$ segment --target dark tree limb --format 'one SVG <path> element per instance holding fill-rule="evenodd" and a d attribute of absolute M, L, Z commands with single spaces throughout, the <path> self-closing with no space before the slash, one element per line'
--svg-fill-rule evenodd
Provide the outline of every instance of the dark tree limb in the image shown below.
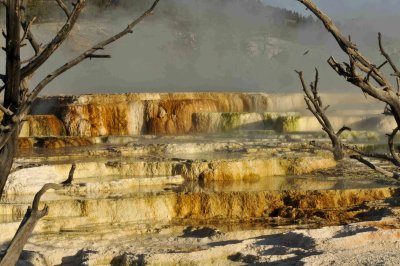
<path fill-rule="evenodd" d="M 107 59 L 111 58 L 111 55 L 103 54 L 91 54 L 93 55 L 88 55 L 87 58 L 92 59 Z"/>
<path fill-rule="evenodd" d="M 398 154 L 395 149 L 394 144 L 394 138 L 399 130 L 399 129 L 400 128 L 396 127 L 391 134 L 388 135 L 388 143 L 390 154 L 391 154 L 395 165 L 400 166 L 400 158 Z"/>
<path fill-rule="evenodd" d="M 19 26 L 20 24 L 20 0 L 7 0 L 6 17 L 6 34 L 7 38 L 6 43 L 6 77 L 4 81 L 4 97 L 3 106 L 12 113 L 5 112 L 1 123 L 4 129 L 15 123 L 14 122 L 14 117 L 20 107 L 20 85 L 21 81 L 20 60 L 20 43 L 21 31 Z M 11 168 L 17 147 L 17 142 L 20 126 L 18 123 L 15 126 L 10 128 L 10 131 L 0 131 L 0 143 L 2 138 L 6 136 L 7 141 L 2 143 L 0 147 L 0 197 L 1 197 L 9 172 Z"/>
<path fill-rule="evenodd" d="M 339 130 L 336 134 L 338 136 L 339 136 L 345 131 L 351 131 L 351 128 L 347 127 L 348 126 L 344 126 L 340 129 Z"/>
<path fill-rule="evenodd" d="M 41 198 L 47 191 L 51 189 L 55 190 L 59 190 L 70 185 L 73 180 L 74 171 L 76 166 L 73 164 L 69 173 L 68 179 L 60 184 L 50 183 L 45 184 L 36 194 L 32 203 L 32 207 L 28 207 L 27 211 L 14 237 L 10 243 L 7 249 L 5 254 L 0 262 L 0 266 L 16 265 L 24 246 L 27 242 L 37 223 L 40 219 L 48 214 L 49 208 L 46 204 L 43 209 L 39 209 L 39 206 Z"/>
<path fill-rule="evenodd" d="M 370 162 L 359 155 L 351 155 L 350 158 L 354 159 L 360 162 L 374 170 L 386 176 L 387 177 L 392 178 L 398 180 L 400 179 L 400 174 L 395 172 L 391 172 L 386 170 L 381 167 L 375 165 Z"/>
<path fill-rule="evenodd" d="M 391 156 L 386 154 L 380 153 L 376 153 L 366 152 L 355 146 L 346 145 L 345 148 L 354 152 L 362 156 L 366 157 L 379 159 L 391 162 L 392 163 L 397 166 L 399 166 L 400 166 L 400 165 L 397 165 L 396 163 Z"/>
<path fill-rule="evenodd" d="M 330 106 L 324 107 L 322 100 L 318 93 L 318 88 L 319 74 L 317 69 L 315 69 L 315 73 L 316 71 L 314 82 L 310 83 L 310 88 L 307 87 L 303 77 L 303 73 L 300 71 L 296 71 L 299 77 L 300 81 L 302 85 L 304 94 L 305 94 L 304 99 L 309 111 L 311 112 L 321 125 L 323 130 L 327 133 L 332 143 L 332 147 L 328 149 L 333 153 L 335 160 L 340 160 L 344 158 L 343 144 L 339 136 L 346 130 L 351 130 L 349 127 L 343 126 L 336 134 L 328 118 L 325 113 L 325 110 Z M 313 144 L 314 146 L 317 145 L 314 141 Z"/>

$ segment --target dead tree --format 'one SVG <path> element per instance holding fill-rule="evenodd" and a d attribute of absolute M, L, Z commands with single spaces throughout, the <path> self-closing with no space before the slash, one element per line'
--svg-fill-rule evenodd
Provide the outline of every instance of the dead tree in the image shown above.
<path fill-rule="evenodd" d="M 54 53 L 69 36 L 86 4 L 86 0 L 76 0 L 70 8 L 61 0 L 54 0 L 66 16 L 66 21 L 50 42 L 44 45 L 36 38 L 32 29 L 36 17 L 28 21 L 25 14 L 27 0 L 1 0 L 0 4 L 4 5 L 6 13 L 6 30 L 1 31 L 7 47 L 2 47 L 6 54 L 6 74 L 0 74 L 1 87 L 0 92 L 4 92 L 4 102 L 0 105 L 0 109 L 4 114 L 0 126 L 0 198 L 2 197 L 5 185 L 18 147 L 17 143 L 22 123 L 31 110 L 32 104 L 42 90 L 51 82 L 63 73 L 89 58 L 109 58 L 109 55 L 98 54 L 110 44 L 118 40 L 129 33 L 133 33 L 133 28 L 141 21 L 152 13 L 160 0 L 154 0 L 150 8 L 137 18 L 132 21 L 125 29 L 113 36 L 98 43 L 75 58 L 59 67 L 49 74 L 35 86 L 30 89 L 29 82 L 35 73 Z M 38 203 L 42 194 L 48 189 L 59 187 L 54 185 L 46 185 L 36 196 L 32 208 L 28 212 L 14 239 L 16 244 L 10 246 L 5 257 L 1 260 L 0 265 L 13 265 L 20 253 L 36 223 L 41 217 L 47 213 L 46 209 L 42 211 L 38 210 Z M 33 55 L 29 58 L 21 59 L 21 47 L 28 44 L 32 47 Z"/>
<path fill-rule="evenodd" d="M 32 207 L 28 207 L 28 209 L 14 237 L 8 246 L 5 254 L 0 262 L 0 266 L 14 265 L 16 264 L 28 238 L 34 229 L 36 224 L 40 219 L 48 214 L 49 207 L 45 205 L 43 209 L 40 210 L 39 207 L 41 197 L 49 190 L 59 190 L 71 185 L 73 180 L 74 173 L 76 168 L 76 164 L 73 164 L 70 170 L 68 177 L 65 181 L 60 184 L 50 183 L 45 184 L 42 189 L 37 192 L 34 198 L 32 203 Z"/>
<path fill-rule="evenodd" d="M 77 0 L 73 5 L 72 11 L 62 0 L 55 0 L 66 16 L 65 23 L 50 42 L 45 45 L 41 45 L 39 41 L 35 37 L 31 27 L 35 20 L 35 17 L 30 21 L 26 21 L 24 0 L 4 0 L 0 2 L 5 5 L 6 13 L 6 31 L 2 33 L 6 40 L 6 71 L 5 75 L 0 75 L 3 85 L 0 90 L 4 92 L 4 101 L 0 108 L 4 115 L 0 128 L 0 197 L 3 193 L 4 187 L 10 171 L 16 151 L 17 145 L 17 139 L 21 128 L 21 124 L 29 113 L 33 102 L 38 96 L 41 91 L 52 81 L 65 72 L 88 58 L 109 58 L 109 55 L 99 54 L 105 47 L 132 32 L 132 30 L 139 22 L 152 13 L 159 0 L 155 0 L 151 7 L 139 17 L 131 22 L 126 28 L 117 34 L 95 45 L 77 57 L 61 66 L 49 74 L 32 89 L 29 88 L 29 81 L 37 70 L 47 61 L 66 39 L 73 28 L 85 5 L 86 0 Z M 35 54 L 30 58 L 21 61 L 20 53 L 21 47 L 27 42 L 30 44 Z"/>
<path fill-rule="evenodd" d="M 342 50 L 348 57 L 350 61 L 341 63 L 331 57 L 327 60 L 328 64 L 335 70 L 338 75 L 343 77 L 347 81 L 359 88 L 363 93 L 381 101 L 386 104 L 386 113 L 390 113 L 395 119 L 397 126 L 389 136 L 388 134 L 389 139 L 388 143 L 390 155 L 380 155 L 364 153 L 355 148 L 351 149 L 359 154 L 352 157 L 374 169 L 377 170 L 378 168 L 366 160 L 361 156 L 370 157 L 375 157 L 388 160 L 398 167 L 400 164 L 400 158 L 394 146 L 394 138 L 400 127 L 400 101 L 399 86 L 400 72 L 388 53 L 384 49 L 382 41 L 382 35 L 378 33 L 378 43 L 381 55 L 384 57 L 383 61 L 377 64 L 372 62 L 360 52 L 356 44 L 353 43 L 350 36 L 346 37 L 338 28 L 331 19 L 323 12 L 310 0 L 297 0 L 313 13 L 318 19 L 322 21 L 328 32 L 330 32 Z M 386 65 L 390 66 L 391 73 L 389 75 L 384 73 L 383 70 Z M 398 177 L 397 173 L 388 172 L 384 174 L 392 177 Z M 397 86 L 392 85 L 397 83 Z M 391 81 L 389 79 L 396 79 Z M 378 171 L 384 173 L 384 171 Z"/>
<path fill-rule="evenodd" d="M 339 130 L 335 132 L 325 112 L 330 106 L 324 106 L 321 98 L 318 93 L 318 88 L 319 74 L 316 68 L 315 81 L 310 84 L 310 88 L 308 88 L 304 80 L 302 71 L 295 71 L 298 75 L 301 82 L 304 93 L 304 99 L 308 109 L 316 118 L 322 127 L 322 130 L 326 132 L 330 139 L 333 147 L 323 147 L 324 149 L 328 149 L 333 153 L 335 160 L 342 160 L 344 157 L 344 148 L 340 136 L 343 132 L 347 130 L 352 130 L 348 127 L 344 126 Z M 321 146 L 314 142 L 311 142 L 312 145 Z"/>

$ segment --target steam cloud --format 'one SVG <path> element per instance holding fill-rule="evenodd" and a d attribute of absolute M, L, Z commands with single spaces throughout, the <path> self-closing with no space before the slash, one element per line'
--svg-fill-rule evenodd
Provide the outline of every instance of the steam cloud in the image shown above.
<path fill-rule="evenodd" d="M 295 20 L 296 16 L 278 8 L 259 9 L 260 2 L 252 0 L 241 0 L 222 1 L 170 0 L 161 2 L 155 14 L 134 29 L 134 34 L 113 45 L 103 53 L 112 54 L 112 59 L 97 59 L 89 60 L 69 71 L 48 86 L 43 94 L 64 94 L 175 91 L 248 91 L 277 92 L 300 91 L 299 83 L 293 69 L 304 70 L 307 79 L 311 79 L 314 67 L 319 67 L 321 74 L 321 87 L 324 91 L 335 90 L 341 91 L 348 90 L 349 85 L 335 75 L 326 63 L 326 59 L 331 55 L 341 60 L 346 60 L 334 41 L 318 22 L 311 18 L 303 18 L 300 22 Z M 115 8 L 99 14 L 93 5 L 86 8 L 92 12 L 87 12 L 69 39 L 55 55 L 40 70 L 33 80 L 32 86 L 47 74 L 97 41 L 117 32 L 149 5 L 150 1 L 143 1 L 134 8 Z M 376 33 L 365 26 L 364 19 L 344 20 L 339 25 L 346 33 L 353 33 L 352 38 L 359 44 L 362 51 L 372 58 L 379 58 L 379 52 L 377 48 Z M 33 27 L 42 43 L 47 41 L 61 24 L 54 22 L 48 22 Z M 396 29 L 388 31 L 386 40 L 388 52 L 396 54 Z M 24 56 L 28 56 L 30 50 L 25 47 Z M 1 64 L 0 71 L 4 72 L 4 64 Z M 0 57 L 4 63 L 4 52 Z"/>

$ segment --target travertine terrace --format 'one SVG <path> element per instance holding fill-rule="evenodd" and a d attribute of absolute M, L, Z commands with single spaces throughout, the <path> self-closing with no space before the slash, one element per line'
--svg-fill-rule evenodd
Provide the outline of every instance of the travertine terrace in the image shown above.
<path fill-rule="evenodd" d="M 398 248 L 398 221 L 390 215 L 397 213 L 396 200 L 400 192 L 397 184 L 348 159 L 337 165 L 329 152 L 322 151 L 308 144 L 310 140 L 326 141 L 316 121 L 305 111 L 301 94 L 280 95 L 257 93 L 171 93 L 149 94 L 137 94 L 64 96 L 40 98 L 36 103 L 32 114 L 24 124 L 19 142 L 20 150 L 11 175 L 6 186 L 6 194 L 0 203 L 0 241 L 4 245 L 10 240 L 34 194 L 46 182 L 60 182 L 66 179 L 73 162 L 76 166 L 73 185 L 57 192 L 48 192 L 41 203 L 49 206 L 49 213 L 38 225 L 20 261 L 37 265 L 142 265 L 170 265 L 287 263 L 302 262 L 327 264 L 332 261 L 332 251 L 347 253 L 342 245 L 350 245 L 356 236 L 379 241 L 390 238 L 384 245 L 389 249 Z M 392 128 L 392 121 L 379 114 L 379 105 L 368 101 L 372 107 L 369 112 L 347 110 L 343 106 L 335 110 L 334 126 L 339 127 L 345 124 L 357 130 L 344 136 L 346 142 L 355 142 L 366 148 L 380 148 L 386 128 Z M 351 100 L 353 106 L 362 105 L 366 99 L 324 95 L 331 100 L 331 106 Z M 356 246 L 361 255 L 369 252 L 368 247 Z M 385 256 L 395 261 L 399 258 L 386 250 Z M 371 252 L 371 260 L 378 263 L 379 255 Z M 365 222 L 344 226 L 339 225 L 361 221 Z M 350 264 L 357 265 L 358 260 L 354 257 Z"/>

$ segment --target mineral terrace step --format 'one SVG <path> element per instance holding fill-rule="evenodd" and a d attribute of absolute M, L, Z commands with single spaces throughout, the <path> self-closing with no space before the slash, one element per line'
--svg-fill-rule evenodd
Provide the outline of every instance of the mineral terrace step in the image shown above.
<path fill-rule="evenodd" d="M 301 153 L 297 154 L 283 150 L 279 153 L 259 155 L 236 154 L 232 157 L 213 158 L 196 160 L 179 158 L 151 160 L 145 158 L 129 160 L 105 160 L 82 162 L 75 162 L 74 182 L 79 183 L 81 179 L 96 178 L 102 183 L 102 177 L 112 176 L 127 177 L 146 177 L 153 178 L 146 181 L 142 178 L 138 181 L 132 180 L 124 180 L 132 186 L 143 182 L 164 184 L 172 180 L 172 176 L 180 176 L 187 180 L 199 180 L 203 181 L 220 180 L 256 180 L 261 177 L 272 176 L 298 175 L 307 174 L 317 170 L 332 168 L 337 164 L 330 155 L 324 154 Z M 11 174 L 5 188 L 5 194 L 34 194 L 46 183 L 59 183 L 67 179 L 72 163 L 41 165 L 17 170 Z M 122 188 L 122 181 L 114 183 L 115 188 Z M 114 186 L 109 184 L 109 189 Z M 166 177 L 159 179 L 154 177 Z"/>
<path fill-rule="evenodd" d="M 49 215 L 41 221 L 36 233 L 45 232 L 55 232 L 65 230 L 73 230 L 83 225 L 136 223 L 141 224 L 145 223 L 149 224 L 154 223 L 163 224 L 182 221 L 190 221 L 203 222 L 215 220 L 230 222 L 237 221 L 250 221 L 256 219 L 268 219 L 275 216 L 296 215 L 305 215 L 324 210 L 341 210 L 355 206 L 371 200 L 382 200 L 399 194 L 399 189 L 391 187 L 382 187 L 380 188 L 328 190 L 305 190 L 218 192 L 177 192 L 150 193 L 140 194 L 132 194 L 128 197 L 119 195 L 107 198 L 74 198 L 59 200 L 45 200 L 41 205 L 46 204 L 49 208 Z M 0 223 L 0 228 L 8 228 L 11 220 L 21 219 L 26 210 L 27 204 L 11 204 L 1 203 L 0 208 L 0 215 L 6 223 Z M 9 236 L 1 234 L 0 241 L 6 241 Z"/>

